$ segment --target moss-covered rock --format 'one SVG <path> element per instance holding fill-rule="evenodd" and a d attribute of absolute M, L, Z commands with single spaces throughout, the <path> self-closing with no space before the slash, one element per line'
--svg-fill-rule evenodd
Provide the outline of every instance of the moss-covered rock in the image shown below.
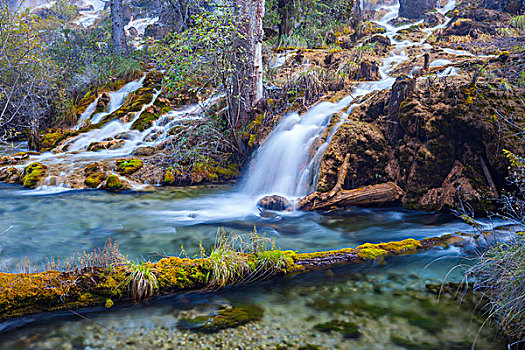
<path fill-rule="evenodd" d="M 24 172 L 14 167 L 3 167 L 5 168 L 0 168 L 0 182 L 10 183 L 14 184 L 19 182 L 23 173 Z"/>
<path fill-rule="evenodd" d="M 224 329 L 233 328 L 241 326 L 251 322 L 255 322 L 262 319 L 264 312 L 262 308 L 252 305 L 245 305 L 243 306 L 238 306 L 219 310 L 216 315 L 210 316 L 201 316 L 191 319 L 181 320 L 178 325 L 178 329 L 188 329 L 196 332 L 209 333 L 215 333 Z"/>
<path fill-rule="evenodd" d="M 385 169 L 388 159 L 388 150 L 387 143 L 381 130 L 375 126 L 369 123 L 354 120 L 346 122 L 339 127 L 325 153 L 322 162 L 319 174 L 318 189 L 319 192 L 328 192 L 334 187 L 337 181 L 339 171 L 344 161 L 346 154 L 350 154 L 350 164 L 343 188 L 348 189 L 356 188 L 361 186 L 375 184 L 385 181 L 386 176 Z"/>
<path fill-rule="evenodd" d="M 41 180 L 44 176 L 46 172 L 46 167 L 40 163 L 36 162 L 27 166 L 24 170 L 22 181 L 23 185 L 28 188 L 33 189 L 37 187 Z"/>
<path fill-rule="evenodd" d="M 110 175 L 107 179 L 104 188 L 109 191 L 118 191 L 122 189 L 123 187 L 122 181 L 120 179 L 117 175 Z"/>
<path fill-rule="evenodd" d="M 89 165 L 84 169 L 84 174 L 86 177 L 84 180 L 84 184 L 89 188 L 98 188 L 107 177 L 103 170 L 101 165 L 98 163 L 93 163 Z"/>
<path fill-rule="evenodd" d="M 134 173 L 140 169 L 143 165 L 143 161 L 137 158 L 133 158 L 131 159 L 120 159 L 116 161 L 117 169 L 117 171 L 121 174 L 126 175 L 130 175 Z"/>
<path fill-rule="evenodd" d="M 162 183 L 166 185 L 173 185 L 175 182 L 175 177 L 172 171 L 171 170 L 167 170 L 163 178 L 163 179 Z"/>

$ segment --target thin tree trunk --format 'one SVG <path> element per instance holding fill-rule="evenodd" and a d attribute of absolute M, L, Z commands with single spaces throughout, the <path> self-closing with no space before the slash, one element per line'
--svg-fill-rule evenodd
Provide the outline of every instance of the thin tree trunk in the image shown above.
<path fill-rule="evenodd" d="M 249 121 L 253 110 L 263 99 L 263 74 L 262 51 L 262 42 L 264 34 L 263 27 L 263 21 L 265 5 L 265 0 L 235 0 L 235 7 L 240 29 L 244 39 L 239 40 L 237 47 L 238 58 L 236 64 L 236 73 L 234 77 L 233 88 L 233 98 L 238 101 L 233 103 L 234 108 L 233 112 L 238 118 L 242 125 Z"/>
<path fill-rule="evenodd" d="M 113 50 L 116 55 L 121 55 L 128 56 L 129 54 L 127 45 L 124 24 L 124 18 L 123 11 L 122 0 L 111 0 L 110 4 L 111 6 L 112 33 L 113 45 Z"/>

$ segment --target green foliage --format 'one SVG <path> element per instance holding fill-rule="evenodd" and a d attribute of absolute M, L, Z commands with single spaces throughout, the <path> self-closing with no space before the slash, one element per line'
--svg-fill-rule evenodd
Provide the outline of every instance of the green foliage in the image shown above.
<path fill-rule="evenodd" d="M 511 26 L 520 30 L 525 30 L 525 15 L 520 15 L 512 18 L 510 21 Z"/>
<path fill-rule="evenodd" d="M 299 0 L 295 1 L 273 0 L 267 0 L 265 3 L 266 11 L 264 22 L 265 27 L 274 29 L 279 35 L 279 40 L 276 44 L 280 46 L 321 47 L 327 45 L 327 35 L 337 27 L 343 24 L 350 22 L 355 18 L 352 12 L 354 0 L 331 0 L 327 1 L 315 0 Z"/>
<path fill-rule="evenodd" d="M 223 12 L 205 13 L 192 16 L 193 26 L 180 33 L 176 33 L 169 37 L 164 45 L 158 47 L 157 57 L 167 70 L 165 82 L 165 87 L 171 96 L 181 96 L 185 92 L 196 92 L 208 87 L 216 87 L 226 82 L 232 75 L 236 61 L 235 42 L 241 38 L 234 14 L 226 8 Z"/>

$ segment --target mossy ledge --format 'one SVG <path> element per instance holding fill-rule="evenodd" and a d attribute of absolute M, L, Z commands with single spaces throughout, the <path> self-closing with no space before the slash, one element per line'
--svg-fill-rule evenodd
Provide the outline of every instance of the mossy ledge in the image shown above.
<path fill-rule="evenodd" d="M 37 273 L 0 273 L 0 320 L 4 320 L 36 313 L 96 306 L 104 307 L 113 304 L 130 302 L 131 298 L 129 290 L 131 265 L 123 264 L 115 268 L 108 269 L 97 267 L 84 268 L 74 272 L 64 272 L 53 270 Z M 454 235 L 429 238 L 419 241 L 414 239 L 378 244 L 365 244 L 357 247 L 330 251 L 309 253 L 297 253 L 293 251 L 266 251 L 266 256 L 279 255 L 284 263 L 279 265 L 279 269 L 270 273 L 261 275 L 274 277 L 291 273 L 299 273 L 321 268 L 328 268 L 336 265 L 362 263 L 397 255 L 410 254 L 437 246 L 460 243 L 464 239 Z M 214 275 L 213 266 L 218 266 L 209 258 L 191 259 L 175 257 L 162 258 L 157 263 L 145 263 L 144 267 L 154 274 L 157 282 L 153 295 L 164 295 L 182 292 L 212 289 L 209 278 Z M 262 268 L 258 253 L 237 253 L 251 268 L 243 271 L 242 281 L 254 281 L 253 272 Z M 238 283 L 238 279 L 234 281 L 226 280 L 226 285 Z"/>

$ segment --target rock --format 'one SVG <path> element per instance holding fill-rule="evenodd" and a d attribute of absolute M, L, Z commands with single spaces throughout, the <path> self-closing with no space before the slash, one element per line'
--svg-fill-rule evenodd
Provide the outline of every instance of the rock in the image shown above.
<path fill-rule="evenodd" d="M 266 196 L 261 199 L 257 204 L 258 207 L 262 209 L 276 211 L 294 211 L 294 204 L 290 201 L 284 197 L 276 195 L 271 196 Z"/>
<path fill-rule="evenodd" d="M 357 74 L 357 80 L 374 81 L 378 81 L 381 79 L 380 76 L 379 67 L 378 63 L 374 61 L 365 60 L 361 62 L 360 67 Z"/>
<path fill-rule="evenodd" d="M 172 171 L 168 170 L 169 171 L 166 171 L 165 175 L 164 175 L 162 183 L 166 185 L 173 185 L 175 182 L 175 177 Z"/>
<path fill-rule="evenodd" d="M 88 147 L 87 150 L 88 151 L 96 152 L 100 150 L 111 150 L 121 148 L 124 146 L 125 142 L 124 140 L 112 140 L 110 141 L 104 141 L 91 143 Z"/>
<path fill-rule="evenodd" d="M 243 305 L 245 306 L 240 306 L 224 308 L 217 311 L 216 315 L 210 316 L 200 316 L 190 319 L 181 319 L 177 325 L 177 329 L 188 330 L 204 333 L 215 333 L 225 329 L 238 327 L 246 324 L 252 322 L 260 321 L 263 317 L 264 311 L 262 308 L 253 305 Z"/>
<path fill-rule="evenodd" d="M 170 29 L 166 26 L 160 23 L 156 23 L 154 24 L 148 25 L 148 26 L 145 30 L 144 36 L 148 37 L 152 37 L 156 39 L 157 40 L 163 39 L 164 37 L 170 33 Z"/>
<path fill-rule="evenodd" d="M 423 17 L 425 23 L 431 26 L 436 26 L 444 23 L 446 20 L 445 15 L 444 17 L 441 13 L 434 11 L 429 11 L 431 12 L 426 12 Z"/>
<path fill-rule="evenodd" d="M 399 16 L 411 19 L 420 19 L 425 12 L 436 8 L 437 4 L 437 0 L 399 0 L 400 7 L 399 12 Z"/>
<path fill-rule="evenodd" d="M 391 46 L 391 42 L 390 38 L 387 37 L 382 35 L 374 35 L 369 39 L 365 42 L 371 44 L 376 43 L 378 44 L 386 47 Z"/>
<path fill-rule="evenodd" d="M 134 173 L 140 169 L 143 165 L 143 161 L 137 158 L 132 158 L 134 159 L 122 159 L 116 160 L 116 164 L 118 168 L 117 171 L 121 174 L 126 175 L 130 175 Z"/>
<path fill-rule="evenodd" d="M 118 118 L 121 123 L 128 123 L 134 120 L 137 112 L 130 112 L 126 114 Z"/>
<path fill-rule="evenodd" d="M 134 133 L 130 132 L 122 132 L 124 133 L 120 133 L 114 136 L 115 139 L 128 140 L 132 140 L 134 137 L 135 136 Z"/>
<path fill-rule="evenodd" d="M 87 166 L 84 170 L 84 174 L 86 177 L 84 180 L 84 185 L 89 188 L 98 188 L 105 179 L 106 181 L 107 175 L 104 173 L 103 168 L 100 164 L 95 162 Z"/>
<path fill-rule="evenodd" d="M 419 201 L 419 208 L 426 210 L 441 210 L 445 208 L 456 208 L 460 201 L 467 203 L 473 203 L 478 202 L 483 199 L 479 192 L 475 189 L 470 180 L 463 175 L 465 168 L 463 164 L 456 160 L 454 166 L 440 188 L 430 189 Z"/>
<path fill-rule="evenodd" d="M 416 80 L 405 76 L 401 76 L 396 79 L 396 81 L 392 87 L 389 102 L 389 107 L 388 122 L 386 138 L 390 141 L 391 144 L 396 145 L 399 140 L 403 137 L 403 129 L 399 122 L 399 110 L 402 103 L 414 92 L 416 84 Z"/>
<path fill-rule="evenodd" d="M 134 150 L 132 154 L 132 155 L 137 156 L 151 156 L 155 154 L 157 150 L 155 147 L 147 146 L 145 147 L 140 147 Z"/>
<path fill-rule="evenodd" d="M 483 6 L 488 9 L 492 9 L 509 12 L 510 13 L 520 13 L 525 7 L 525 2 L 522 0 L 484 0 Z"/>
<path fill-rule="evenodd" d="M 47 167 L 40 163 L 36 162 L 27 166 L 24 170 L 23 175 L 22 182 L 24 186 L 31 189 L 35 189 L 41 181 L 44 176 L 46 172 Z"/>
<path fill-rule="evenodd" d="M 94 114 L 95 113 L 99 113 L 104 112 L 106 111 L 111 99 L 110 95 L 106 92 L 103 92 L 100 96 L 97 103 Z"/>
<path fill-rule="evenodd" d="M 21 175 L 21 171 L 19 169 L 12 167 L 3 167 L 5 168 L 0 168 L 0 182 L 10 183 L 11 184 L 18 183 L 20 180 Z"/>
<path fill-rule="evenodd" d="M 140 35 L 139 34 L 138 30 L 134 27 L 130 27 L 128 30 L 128 31 L 130 35 L 131 36 L 136 38 Z"/>
<path fill-rule="evenodd" d="M 386 174 L 384 169 L 388 161 L 388 146 L 383 134 L 379 128 L 370 123 L 352 120 L 341 125 L 333 136 L 332 141 L 328 146 L 322 161 L 319 173 L 319 177 L 317 190 L 320 192 L 328 192 L 332 190 L 337 183 L 339 170 L 342 166 L 346 155 L 350 153 L 349 166 L 344 184 L 343 189 L 349 189 L 384 182 Z"/>
<path fill-rule="evenodd" d="M 465 19 L 461 18 L 450 24 L 448 28 L 444 31 L 444 35 L 463 36 L 470 36 L 473 38 L 477 38 L 479 35 L 489 33 L 489 35 L 491 31 L 488 25 L 471 19 Z"/>
<path fill-rule="evenodd" d="M 119 177 L 116 175 L 110 175 L 107 179 L 105 184 L 103 188 L 109 191 L 119 191 L 123 189 L 123 184 Z"/>
<path fill-rule="evenodd" d="M 337 332 L 342 334 L 344 338 L 351 339 L 359 339 L 361 336 L 358 325 L 354 323 L 350 322 L 346 322 L 338 320 L 332 320 L 332 321 L 315 325 L 314 329 L 318 331 L 328 333 L 333 332 Z"/>

